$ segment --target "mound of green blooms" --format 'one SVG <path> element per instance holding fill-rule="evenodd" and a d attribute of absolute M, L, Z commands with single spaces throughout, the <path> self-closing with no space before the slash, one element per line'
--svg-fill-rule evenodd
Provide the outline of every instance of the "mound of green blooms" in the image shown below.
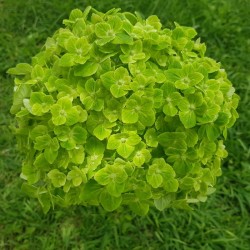
<path fill-rule="evenodd" d="M 117 9 L 113 9 L 103 14 L 88 6 L 83 13 L 79 8 L 72 11 L 68 20 L 64 20 L 65 27 L 56 31 L 53 37 L 48 38 L 40 53 L 33 57 L 31 64 L 21 63 L 14 68 L 9 69 L 8 73 L 16 75 L 14 97 L 11 113 L 16 117 L 15 131 L 19 145 L 25 156 L 22 166 L 21 177 L 25 180 L 22 189 L 31 196 L 38 199 L 45 212 L 57 205 L 64 206 L 78 205 L 89 206 L 101 206 L 108 211 L 116 210 L 121 206 L 126 206 L 137 214 L 146 215 L 151 205 L 162 211 L 169 207 L 190 209 L 189 204 L 207 200 L 207 196 L 214 191 L 217 177 L 221 175 L 221 160 L 227 156 L 223 141 L 227 136 L 227 129 L 233 125 L 238 116 L 236 109 L 239 99 L 220 64 L 205 56 L 206 46 L 195 38 L 197 33 L 193 28 L 178 25 L 172 30 L 163 27 L 157 16 L 151 16 L 144 20 L 137 14 L 122 13 Z"/>

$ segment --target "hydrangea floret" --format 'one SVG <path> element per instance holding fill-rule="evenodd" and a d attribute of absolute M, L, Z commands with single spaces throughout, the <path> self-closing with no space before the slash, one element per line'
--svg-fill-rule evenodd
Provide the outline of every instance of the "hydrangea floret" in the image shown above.
<path fill-rule="evenodd" d="M 151 16 L 144 20 L 138 15 L 113 9 L 104 14 L 90 7 L 82 11 L 78 9 L 73 10 L 68 19 L 63 21 L 65 26 L 56 31 L 54 35 L 48 38 L 41 51 L 32 58 L 31 64 L 21 63 L 14 68 L 9 69 L 7 73 L 16 75 L 13 104 L 10 110 L 16 119 L 15 131 L 20 148 L 24 153 L 21 177 L 25 180 L 22 189 L 29 195 L 38 199 L 45 213 L 56 205 L 67 207 L 72 205 L 95 206 L 101 205 L 106 211 L 113 211 L 125 205 L 136 214 L 145 215 L 151 206 L 161 211 L 169 207 L 190 209 L 190 203 L 204 202 L 209 194 L 215 191 L 216 178 L 221 175 L 221 160 L 227 156 L 224 144 L 228 129 L 234 124 L 238 116 L 236 109 L 239 99 L 220 64 L 205 55 L 206 45 L 195 38 L 197 34 L 193 28 L 176 24 L 174 29 L 163 28 L 158 16 Z"/>

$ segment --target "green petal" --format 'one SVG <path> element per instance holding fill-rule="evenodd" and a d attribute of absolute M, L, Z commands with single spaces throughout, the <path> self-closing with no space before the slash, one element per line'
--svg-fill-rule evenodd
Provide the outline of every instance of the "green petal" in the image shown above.
<path fill-rule="evenodd" d="M 116 138 L 118 137 L 116 135 L 112 135 L 108 138 L 107 149 L 111 149 L 112 150 L 117 149 L 120 144 L 120 140 Z"/>
<path fill-rule="evenodd" d="M 197 84 L 202 81 L 204 77 L 201 73 L 197 72 L 195 72 L 190 74 L 189 75 L 189 76 L 192 82 L 192 86 L 193 85 Z"/>
<path fill-rule="evenodd" d="M 35 140 L 34 148 L 38 150 L 42 150 L 46 148 L 50 145 L 51 139 L 52 138 L 48 135 L 41 135 L 43 136 L 38 136 Z"/>
<path fill-rule="evenodd" d="M 113 41 L 111 42 L 114 44 L 127 44 L 132 45 L 133 43 L 133 38 L 125 33 L 120 33 L 116 34 L 116 35 Z"/>
<path fill-rule="evenodd" d="M 109 90 L 111 86 L 115 83 L 114 74 L 114 72 L 112 71 L 108 72 L 107 72 L 102 75 L 101 75 L 100 79 L 101 77 L 102 82 L 105 87 L 105 88 Z"/>
<path fill-rule="evenodd" d="M 17 113 L 23 106 L 23 101 L 25 98 L 30 96 L 31 88 L 29 85 L 21 85 L 17 87 L 14 92 L 13 102 L 13 106 L 12 104 L 10 112 L 13 114 Z"/>
<path fill-rule="evenodd" d="M 159 210 L 162 211 L 167 208 L 170 207 L 172 201 L 175 200 L 175 195 L 171 194 L 166 194 L 168 195 L 163 196 L 159 199 L 154 200 L 155 207 Z"/>
<path fill-rule="evenodd" d="M 96 155 L 100 155 L 104 153 L 105 149 L 104 144 L 94 137 L 91 137 L 87 139 L 87 142 L 85 146 L 86 152 L 91 155 L 98 154 Z"/>
<path fill-rule="evenodd" d="M 75 55 L 73 54 L 67 53 L 63 55 L 59 60 L 59 65 L 62 67 L 70 67 L 74 65 L 75 65 Z"/>
<path fill-rule="evenodd" d="M 44 152 L 44 156 L 47 161 L 51 164 L 54 163 L 55 159 L 56 160 L 58 153 L 58 151 L 55 151 L 53 148 L 49 147 L 50 148 L 46 148 Z"/>
<path fill-rule="evenodd" d="M 29 74 L 32 70 L 32 66 L 30 64 L 24 63 L 20 63 L 16 65 L 16 67 L 8 69 L 7 73 L 9 74 L 16 75 L 24 75 Z"/>
<path fill-rule="evenodd" d="M 174 116 L 178 113 L 178 109 L 170 103 L 171 104 L 168 104 L 164 105 L 163 110 L 164 114 L 171 116 Z"/>
<path fill-rule="evenodd" d="M 111 175 L 113 174 L 109 172 L 107 168 L 108 167 L 106 167 L 101 169 L 97 172 L 96 172 L 94 177 L 97 182 L 102 185 L 107 185 L 110 181 L 112 179 Z"/>
<path fill-rule="evenodd" d="M 152 126 L 154 124 L 155 120 L 155 112 L 153 110 L 149 110 L 147 111 L 139 112 L 139 121 L 145 126 Z"/>
<path fill-rule="evenodd" d="M 58 126 L 64 124 L 65 124 L 66 120 L 66 117 L 64 116 L 58 116 L 56 117 L 52 117 L 52 121 L 54 124 L 54 125 Z"/>
<path fill-rule="evenodd" d="M 110 182 L 106 187 L 107 192 L 111 195 L 115 197 L 120 197 L 122 192 L 124 191 L 125 184 L 124 183 L 120 183 Z"/>
<path fill-rule="evenodd" d="M 32 129 L 29 135 L 31 136 L 29 137 L 33 140 L 35 140 L 37 137 L 45 135 L 48 133 L 48 127 L 44 125 L 38 125 Z"/>
<path fill-rule="evenodd" d="M 170 192 L 174 193 L 177 192 L 179 186 L 179 182 L 175 179 L 173 178 L 169 178 L 165 180 L 164 181 L 163 187 L 166 192 Z"/>
<path fill-rule="evenodd" d="M 129 206 L 132 211 L 138 215 L 143 216 L 144 216 L 148 213 L 149 209 L 149 205 L 146 201 L 142 201 L 135 199 L 135 201 L 129 204 Z"/>
<path fill-rule="evenodd" d="M 96 82 L 93 78 L 91 78 L 87 80 L 85 84 L 85 88 L 88 93 L 90 94 L 92 93 L 96 93 L 98 91 L 99 87 Z"/>
<path fill-rule="evenodd" d="M 127 94 L 127 91 L 123 90 L 123 88 L 121 86 L 114 84 L 110 87 L 110 91 L 115 98 L 118 98 L 123 96 Z"/>
<path fill-rule="evenodd" d="M 112 196 L 105 190 L 101 193 L 100 198 L 100 202 L 103 207 L 105 210 L 110 212 L 116 210 L 120 205 L 122 201 L 122 198 L 120 197 L 116 197 Z"/>
<path fill-rule="evenodd" d="M 51 170 L 48 174 L 48 176 L 52 183 L 55 187 L 60 187 L 65 185 L 66 181 L 66 175 L 58 170 L 59 169 L 55 169 Z"/>
<path fill-rule="evenodd" d="M 82 126 L 76 125 L 72 130 L 71 135 L 72 133 L 72 138 L 76 143 L 77 144 L 84 144 L 86 141 L 87 137 L 87 133 L 86 129 L 81 127 Z"/>
<path fill-rule="evenodd" d="M 90 61 L 86 62 L 85 64 L 76 66 L 74 72 L 75 76 L 87 77 L 92 75 L 96 73 L 99 66 L 98 63 Z"/>
<path fill-rule="evenodd" d="M 84 162 L 85 156 L 85 152 L 83 147 L 82 146 L 78 146 L 80 147 L 73 149 L 69 151 L 68 152 L 70 159 L 71 162 L 75 164 L 82 164 Z"/>
<path fill-rule="evenodd" d="M 141 167 L 145 162 L 145 158 L 143 154 L 139 151 L 140 152 L 137 152 L 133 158 L 133 162 L 137 167 Z"/>
<path fill-rule="evenodd" d="M 180 111 L 179 114 L 180 119 L 183 124 L 185 127 L 186 128 L 191 128 L 195 126 L 196 124 L 196 116 L 194 111 Z"/>
<path fill-rule="evenodd" d="M 151 175 L 151 174 L 149 175 L 148 173 L 146 176 L 147 181 L 153 188 L 157 188 L 161 186 L 163 181 L 163 177 L 159 174 L 155 173 Z"/>
<path fill-rule="evenodd" d="M 198 135 L 194 129 L 187 129 L 186 131 L 185 129 L 186 139 L 186 140 L 188 147 L 193 147 L 197 144 L 198 140 Z"/>
<path fill-rule="evenodd" d="M 135 134 L 130 134 L 127 140 L 126 141 L 127 144 L 131 146 L 135 146 L 136 145 L 141 141 L 141 137 L 139 135 Z"/>
<path fill-rule="evenodd" d="M 154 128 L 151 128 L 147 130 L 144 136 L 145 139 L 148 146 L 153 147 L 157 147 L 158 143 L 158 141 L 156 131 Z"/>
<path fill-rule="evenodd" d="M 79 9 L 75 9 L 71 11 L 69 18 L 69 20 L 74 21 L 75 21 L 79 18 L 83 17 L 83 14 L 81 10 Z"/>
<path fill-rule="evenodd" d="M 83 182 L 84 173 L 79 169 L 73 169 L 75 170 L 71 170 L 67 175 L 67 179 L 71 181 L 72 181 L 72 182 L 74 186 L 78 186 L 81 185 L 82 181 Z M 85 181 L 87 180 L 85 175 Z"/>
<path fill-rule="evenodd" d="M 111 31 L 111 28 L 109 24 L 102 22 L 104 23 L 97 23 L 95 26 L 95 32 L 97 36 L 98 37 L 102 38 L 107 37 L 110 35 L 107 33 Z"/>
<path fill-rule="evenodd" d="M 68 111 L 66 117 L 66 124 L 70 126 L 78 122 L 79 120 L 79 113 L 77 107 L 74 107 Z"/>
<path fill-rule="evenodd" d="M 122 156 L 122 157 L 127 158 L 130 156 L 134 149 L 134 147 L 129 145 L 125 143 L 121 143 L 118 147 L 117 149 L 117 153 Z"/>
<path fill-rule="evenodd" d="M 109 129 L 105 128 L 104 124 L 100 124 L 102 125 L 98 125 L 94 130 L 93 133 L 99 140 L 103 140 L 108 137 L 109 137 L 109 136 L 111 133 L 112 132 L 111 129 Z"/>
<path fill-rule="evenodd" d="M 124 109 L 122 111 L 122 122 L 130 124 L 135 123 L 138 121 L 138 113 L 135 113 L 135 111 Z"/>

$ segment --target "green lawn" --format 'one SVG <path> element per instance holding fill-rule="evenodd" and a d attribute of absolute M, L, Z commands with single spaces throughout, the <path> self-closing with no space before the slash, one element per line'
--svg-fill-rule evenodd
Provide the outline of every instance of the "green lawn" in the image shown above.
<path fill-rule="evenodd" d="M 81 0 L 69 0 L 65 1 L 57 0 L 46 1 L 42 0 L 0 0 L 0 249 L 6 250 L 19 249 L 27 250 L 34 249 L 40 250 L 75 249 L 135 250 L 144 249 L 160 250 L 167 249 L 191 249 L 220 250 L 250 249 L 250 105 L 250 0 L 244 0 L 104 0 L 87 1 Z M 22 181 L 19 177 L 21 160 L 16 148 L 15 140 L 11 132 L 13 117 L 8 113 L 11 105 L 13 84 L 9 76 L 5 73 L 7 69 L 19 62 L 30 62 L 30 58 L 37 53 L 47 38 L 61 25 L 63 18 L 67 17 L 71 9 L 77 7 L 83 9 L 90 4 L 101 11 L 107 10 L 113 7 L 119 7 L 123 10 L 138 11 L 145 17 L 151 14 L 157 14 L 165 26 L 172 27 L 174 20 L 182 25 L 191 26 L 196 28 L 202 41 L 206 42 L 208 49 L 206 54 L 221 62 L 241 98 L 240 105 L 238 109 L 240 116 L 236 124 L 229 132 L 229 138 L 226 144 L 229 155 L 223 166 L 223 176 L 219 178 L 216 192 L 210 196 L 207 202 L 199 205 L 192 212 L 169 210 L 161 213 L 152 209 L 147 217 L 138 217 L 124 210 L 118 212 L 106 213 L 100 208 L 94 208 L 76 207 L 68 209 L 58 209 L 44 215 L 37 201 L 27 198 L 20 190 Z"/>

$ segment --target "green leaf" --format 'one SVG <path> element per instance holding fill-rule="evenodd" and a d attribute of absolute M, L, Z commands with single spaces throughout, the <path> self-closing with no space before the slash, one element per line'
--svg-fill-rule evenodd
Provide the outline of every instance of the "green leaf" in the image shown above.
<path fill-rule="evenodd" d="M 65 185 L 66 181 L 66 175 L 58 170 L 59 169 L 54 169 L 52 170 L 47 174 L 49 178 L 54 186 L 55 187 L 60 187 Z"/>
<path fill-rule="evenodd" d="M 111 196 L 105 189 L 100 195 L 100 202 L 103 207 L 105 210 L 110 212 L 115 210 L 120 206 L 122 201 L 122 197 L 117 197 Z"/>

